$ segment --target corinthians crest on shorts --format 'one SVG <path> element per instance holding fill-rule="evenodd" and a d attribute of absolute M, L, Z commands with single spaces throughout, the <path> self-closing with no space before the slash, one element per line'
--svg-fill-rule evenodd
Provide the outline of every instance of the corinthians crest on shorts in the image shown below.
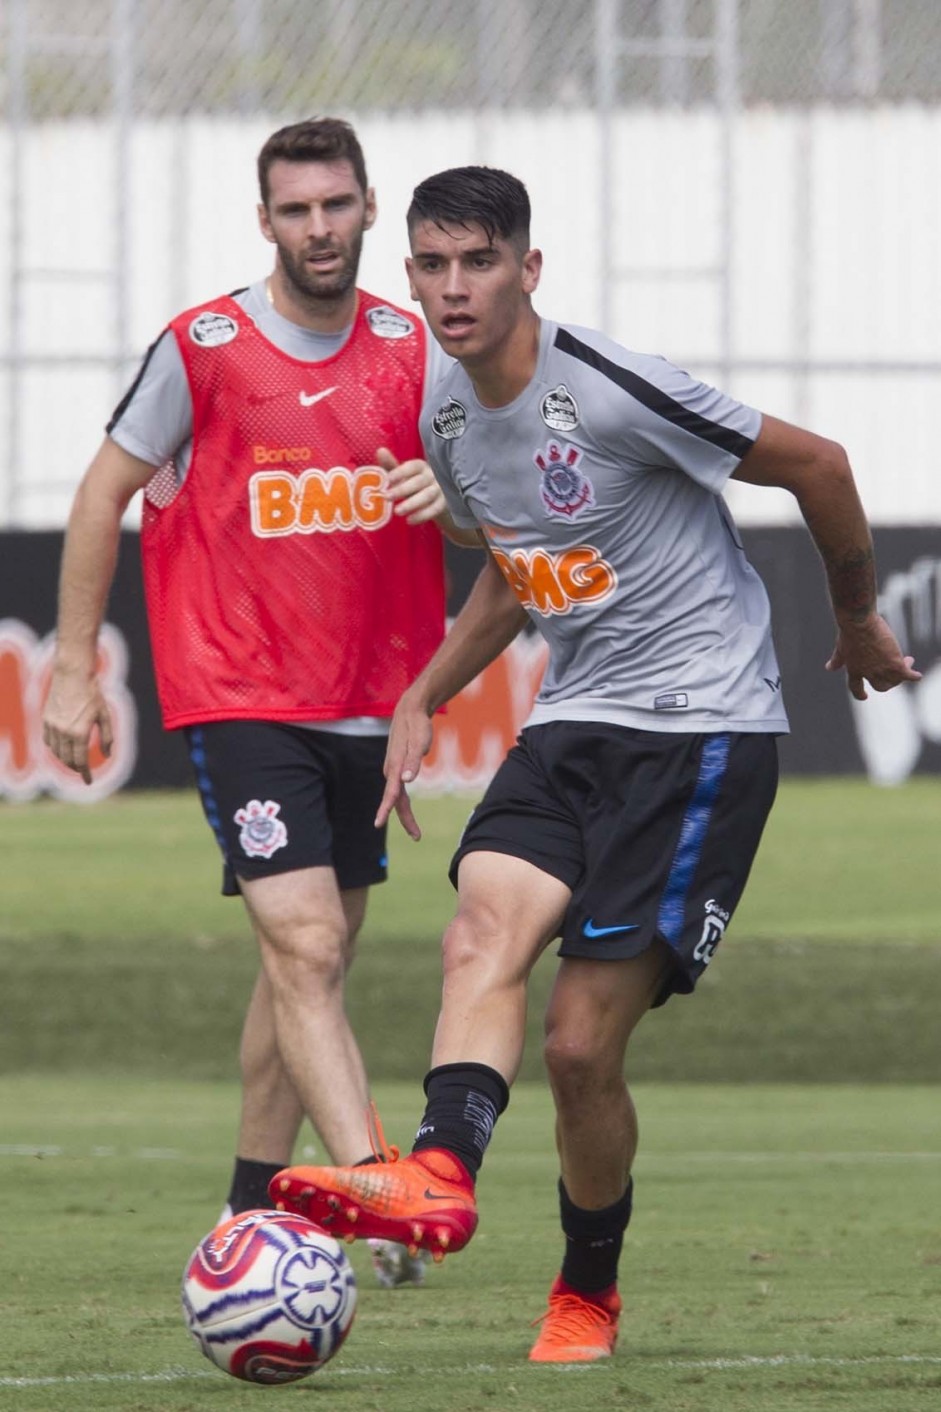
<path fill-rule="evenodd" d="M 271 800 L 262 801 L 253 799 L 234 813 L 234 821 L 241 826 L 239 842 L 246 856 L 270 858 L 276 850 L 286 845 L 288 841 L 287 828 L 279 817 L 281 804 Z"/>
<path fill-rule="evenodd" d="M 579 468 L 583 453 L 578 447 L 551 439 L 542 450 L 535 453 L 534 462 L 542 474 L 540 492 L 543 502 L 550 513 L 573 517 L 595 503 L 594 487 Z"/>

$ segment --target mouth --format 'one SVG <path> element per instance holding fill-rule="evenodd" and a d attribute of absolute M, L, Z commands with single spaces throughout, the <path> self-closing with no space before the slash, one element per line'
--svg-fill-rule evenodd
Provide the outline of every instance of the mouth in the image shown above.
<path fill-rule="evenodd" d="M 330 269 L 341 262 L 340 252 L 333 250 L 325 250 L 312 253 L 306 257 L 306 262 L 309 266 L 318 271 Z"/>
<path fill-rule="evenodd" d="M 457 339 L 464 337 L 476 326 L 476 320 L 469 314 L 456 312 L 445 315 L 440 321 L 441 332 L 447 337 Z"/>

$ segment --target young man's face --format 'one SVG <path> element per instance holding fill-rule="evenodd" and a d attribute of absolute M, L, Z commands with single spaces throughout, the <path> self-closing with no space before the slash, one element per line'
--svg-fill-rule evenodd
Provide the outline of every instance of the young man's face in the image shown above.
<path fill-rule="evenodd" d="M 259 222 L 264 237 L 276 245 L 283 274 L 298 294 L 309 300 L 336 300 L 355 286 L 364 231 L 372 226 L 376 212 L 374 193 L 371 188 L 364 194 L 347 159 L 335 162 L 291 162 L 277 159 L 269 169 L 269 203 L 258 207 Z"/>
<path fill-rule="evenodd" d="M 541 267 L 541 253 L 535 250 L 523 251 L 499 235 L 491 242 L 481 225 L 441 225 L 423 220 L 411 230 L 411 257 L 405 261 L 412 297 L 420 302 L 426 321 L 445 352 L 470 366 L 482 364 L 504 347 L 521 321 L 530 317 L 529 297 L 537 286 Z"/>

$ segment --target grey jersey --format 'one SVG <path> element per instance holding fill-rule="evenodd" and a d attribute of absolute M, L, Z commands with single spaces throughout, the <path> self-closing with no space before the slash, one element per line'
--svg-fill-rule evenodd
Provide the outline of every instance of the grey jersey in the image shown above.
<path fill-rule="evenodd" d="M 482 528 L 495 557 L 550 648 L 549 665 L 528 725 L 557 720 L 595 720 L 651 730 L 784 732 L 788 729 L 770 630 L 770 610 L 763 584 L 747 560 L 721 491 L 760 429 L 760 413 L 699 382 L 663 359 L 631 352 L 595 331 L 542 321 L 536 375 L 514 403 L 494 410 L 482 407 L 461 365 L 453 365 L 422 412 L 422 439 L 456 522 Z"/>
<path fill-rule="evenodd" d="M 184 476 L 190 462 L 192 431 L 192 400 L 180 350 L 173 335 L 167 330 L 151 347 L 134 383 L 114 414 L 107 428 L 109 435 L 128 453 L 158 467 L 173 459 L 179 475 Z M 270 342 L 292 358 L 306 362 L 319 362 L 338 353 L 350 334 L 349 328 L 334 334 L 321 334 L 297 324 L 277 313 L 267 298 L 265 281 L 260 281 L 232 295 Z M 425 387 L 430 390 L 452 363 L 429 333 L 427 340 Z"/>

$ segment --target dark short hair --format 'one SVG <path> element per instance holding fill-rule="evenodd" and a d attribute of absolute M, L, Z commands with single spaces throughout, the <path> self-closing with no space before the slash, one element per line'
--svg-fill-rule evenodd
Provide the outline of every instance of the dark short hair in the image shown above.
<path fill-rule="evenodd" d="M 481 225 L 491 243 L 498 237 L 509 240 L 524 249 L 529 249 L 531 210 L 527 189 L 518 178 L 500 169 L 481 166 L 467 166 L 447 170 L 427 178 L 415 188 L 407 215 L 410 235 L 418 223 L 426 220 L 438 225 Z"/>
<path fill-rule="evenodd" d="M 283 127 L 271 135 L 260 150 L 257 161 L 259 188 L 262 203 L 267 207 L 270 193 L 269 174 L 272 164 L 280 160 L 297 163 L 318 162 L 324 163 L 348 160 L 364 195 L 368 185 L 365 161 L 359 141 L 352 126 L 341 119 L 323 117 L 308 119 Z"/>

